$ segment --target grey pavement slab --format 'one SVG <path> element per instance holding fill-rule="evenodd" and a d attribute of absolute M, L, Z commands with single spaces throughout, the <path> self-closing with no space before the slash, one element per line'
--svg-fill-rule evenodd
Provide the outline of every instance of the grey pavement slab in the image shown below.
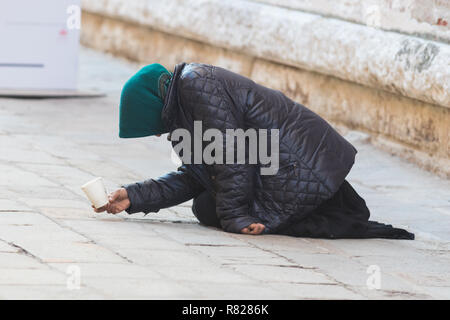
<path fill-rule="evenodd" d="M 401 241 L 376 239 L 360 240 L 331 240 L 296 238 L 275 235 L 253 236 L 226 233 L 199 224 L 190 209 L 192 201 L 148 215 L 121 213 L 115 216 L 94 213 L 80 188 L 82 184 L 95 177 L 102 176 L 110 192 L 121 185 L 161 175 L 176 169 L 177 165 L 170 160 L 171 148 L 166 138 L 119 139 L 117 129 L 119 96 L 122 85 L 140 66 L 83 48 L 80 57 L 80 85 L 103 92 L 107 96 L 82 99 L 22 99 L 0 98 L 0 299 L 165 299 L 433 299 L 449 299 L 450 292 L 450 181 L 442 179 L 375 148 L 367 134 L 339 128 L 358 150 L 356 162 L 348 178 L 358 193 L 364 197 L 371 211 L 372 219 L 406 228 L 416 234 L 416 241 Z M 73 278 L 72 267 L 79 271 L 80 288 L 68 286 Z M 373 275 L 379 278 L 379 286 L 375 288 L 366 285 Z"/>
<path fill-rule="evenodd" d="M 31 208 L 22 203 L 19 202 L 15 200 L 9 199 L 0 199 L 0 211 L 3 212 L 10 211 L 8 212 L 17 211 L 26 211 L 31 210 Z M 2 196 L 7 196 L 5 195 L 4 195 Z"/>
<path fill-rule="evenodd" d="M 304 283 L 298 284 L 289 284 L 277 283 L 276 285 L 277 289 L 284 291 L 285 294 L 288 294 L 291 298 L 298 299 L 312 300 L 315 299 L 340 300 L 349 300 L 354 299 L 363 300 L 367 299 L 364 295 L 354 292 L 341 285 L 337 284 L 308 284 Z"/>
<path fill-rule="evenodd" d="M 82 287 L 79 289 L 68 290 L 66 284 L 52 285 L 19 285 L 15 284 L 11 285 L 6 285 L 0 284 L 0 299 L 17 300 L 15 299 L 28 300 L 42 299 L 47 300 L 49 299 L 54 300 L 65 300 L 69 299 L 76 300 L 94 300 L 112 298 L 104 293 L 100 293 L 93 289 Z"/>
<path fill-rule="evenodd" d="M 0 269 L 49 269 L 48 265 L 28 255 L 22 254 L 16 254 L 17 252 L 0 252 Z"/>
<path fill-rule="evenodd" d="M 324 274 L 312 269 L 306 268 L 299 266 L 283 266 L 261 265 L 246 265 L 237 265 L 233 266 L 233 269 L 240 273 L 244 274 L 253 279 L 264 282 L 273 282 L 278 283 L 278 282 L 291 284 L 295 283 L 316 284 L 338 284 Z"/>
<path fill-rule="evenodd" d="M 153 278 L 145 279 L 125 278 L 127 277 L 120 278 L 112 277 L 110 278 L 86 278 L 84 282 L 87 287 L 95 289 L 113 299 L 188 299 L 195 296 L 195 292 L 190 288 L 176 281 L 166 279 L 160 280 L 156 280 Z"/>
<path fill-rule="evenodd" d="M 253 299 L 257 300 L 272 299 L 276 300 L 291 299 L 296 299 L 293 295 L 279 289 L 279 286 L 272 286 L 267 284 L 255 283 L 226 283 L 190 281 L 185 280 L 181 282 L 195 292 L 195 296 L 199 299 L 207 299 L 230 300 L 242 299 L 246 300 Z"/>
<path fill-rule="evenodd" d="M 20 249 L 11 245 L 8 243 L 4 241 L 0 241 L 0 253 L 16 253 L 20 251 Z"/>
<path fill-rule="evenodd" d="M 0 271 L 0 285 L 66 285 L 66 279 L 65 275 L 57 271 L 49 269 L 33 269 L 29 268 L 25 269 L 15 268 L 2 268 Z"/>

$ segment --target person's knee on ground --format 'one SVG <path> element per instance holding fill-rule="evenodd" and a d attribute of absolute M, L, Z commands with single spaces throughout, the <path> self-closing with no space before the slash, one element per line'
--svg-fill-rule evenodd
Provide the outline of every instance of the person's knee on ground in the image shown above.
<path fill-rule="evenodd" d="M 214 227 L 221 228 L 220 222 L 216 214 L 216 205 L 214 197 L 207 191 L 204 191 L 198 196 L 193 200 L 192 210 L 194 214 L 201 224 L 208 226 L 212 226 Z"/>

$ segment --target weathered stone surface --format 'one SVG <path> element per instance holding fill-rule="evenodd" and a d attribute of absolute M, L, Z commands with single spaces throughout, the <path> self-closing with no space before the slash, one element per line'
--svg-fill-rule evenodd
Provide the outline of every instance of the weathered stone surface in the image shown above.
<path fill-rule="evenodd" d="M 66 285 L 66 277 L 62 274 L 56 271 L 48 269 L 5 269 L 1 268 L 0 271 L 0 286 L 5 285 Z"/>
<path fill-rule="evenodd" d="M 236 238 L 257 248 L 262 248 L 266 249 L 280 251 L 278 250 L 286 251 L 290 251 L 306 253 L 323 254 L 329 254 L 329 249 L 314 243 L 311 239 L 299 238 L 294 240 L 290 237 L 278 235 L 268 235 L 263 239 L 257 239 L 243 235 L 233 235 L 233 238 Z"/>
<path fill-rule="evenodd" d="M 214 265 L 214 263 L 208 260 L 207 257 L 192 250 L 187 249 L 179 250 L 171 250 L 169 243 L 167 250 L 142 249 L 126 248 L 121 248 L 120 251 L 121 255 L 126 257 L 130 260 L 137 264 L 145 266 L 153 266 L 158 268 L 162 268 L 179 265 L 180 263 L 188 268 L 190 267 L 201 266 Z"/>
<path fill-rule="evenodd" d="M 338 285 L 330 284 L 326 285 L 316 284 L 303 284 L 305 283 L 294 285 L 290 284 L 276 283 L 274 286 L 281 291 L 296 299 L 316 299 L 339 300 L 345 300 L 356 299 L 360 300 L 365 298 L 362 294 L 358 294 L 353 292 L 342 286 Z"/>
<path fill-rule="evenodd" d="M 96 176 L 89 174 L 82 170 L 72 167 L 68 165 L 57 165 L 35 164 L 20 164 L 19 166 L 25 170 L 38 174 L 58 184 L 71 185 L 79 187 L 88 181 L 96 177 Z"/>
<path fill-rule="evenodd" d="M 48 269 L 48 266 L 46 264 L 42 263 L 35 259 L 22 253 L 23 254 L 18 254 L 14 252 L 5 253 L 0 251 L 0 270 L 3 269 Z"/>
<path fill-rule="evenodd" d="M 120 253 L 122 249 L 156 250 L 160 250 L 171 251 L 173 250 L 182 251 L 186 249 L 184 245 L 177 242 L 171 240 L 165 237 L 157 236 L 153 234 L 148 235 L 136 234 L 130 233 L 126 235 L 124 234 L 116 234 L 112 231 L 111 234 L 90 234 L 89 236 L 98 244 L 105 247 L 112 248 L 116 248 Z"/>
<path fill-rule="evenodd" d="M 260 266 L 254 265 L 250 266 L 246 265 L 240 265 L 238 266 L 233 266 L 233 269 L 240 273 L 244 274 L 253 279 L 266 282 L 300 283 L 313 284 L 338 284 L 323 274 L 314 270 L 306 269 L 296 266 L 268 266 L 264 265 Z"/>
<path fill-rule="evenodd" d="M 37 212 L 0 212 L 0 226 L 24 226 L 43 225 L 47 225 L 54 226 L 55 224 L 51 220 Z"/>
<path fill-rule="evenodd" d="M 186 226 L 178 224 L 160 224 L 154 229 L 161 234 L 167 233 L 171 235 L 169 237 L 188 246 L 196 247 L 197 246 L 206 246 L 210 245 L 219 246 L 246 246 L 246 243 L 231 237 L 225 234 L 217 233 L 217 228 L 206 228 L 201 226 L 197 223 Z"/>
<path fill-rule="evenodd" d="M 447 300 L 450 299 L 450 291 L 448 288 L 444 287 L 424 287 L 423 290 L 428 294 L 435 299 Z"/>
<path fill-rule="evenodd" d="M 90 209 L 86 210 L 86 208 L 81 208 L 79 209 L 67 207 L 44 207 L 39 207 L 40 212 L 46 216 L 52 219 L 90 219 L 94 220 L 107 218 L 108 219 L 120 219 L 120 216 L 114 216 L 102 214 L 98 214 L 91 210 Z"/>
<path fill-rule="evenodd" d="M 450 59 L 450 46 L 446 44 L 398 34 L 352 23 L 279 7 L 263 5 L 246 1 L 208 1 L 194 0 L 184 1 L 172 0 L 163 2 L 150 0 L 127 2 L 119 0 L 84 0 L 83 7 L 86 11 L 137 23 L 154 29 L 210 44 L 214 46 L 235 50 L 253 56 L 301 68 L 326 74 L 443 106 L 450 107 L 450 69 L 447 64 Z"/>
<path fill-rule="evenodd" d="M 222 246 L 192 246 L 189 247 L 209 257 L 218 263 L 225 265 L 243 265 L 247 264 L 254 265 L 290 265 L 289 261 L 273 252 L 251 247 L 225 246 Z"/>
<path fill-rule="evenodd" d="M 57 185 L 35 174 L 21 170 L 16 167 L 10 165 L 0 164 L 0 172 L 2 173 L 0 179 L 0 185 L 9 187 L 24 186 L 36 186 L 53 187 L 57 186 Z"/>
<path fill-rule="evenodd" d="M 293 295 L 282 290 L 279 290 L 278 286 L 261 285 L 261 283 L 250 284 L 246 283 L 217 283 L 190 281 L 185 280 L 182 283 L 194 291 L 196 295 L 200 299 L 208 299 L 231 300 L 240 299 L 247 300 L 251 298 L 256 300 L 273 299 L 277 300 L 284 299 L 293 299 Z"/>
<path fill-rule="evenodd" d="M 44 224 L 34 225 L 26 223 L 14 223 L 16 224 L 4 225 L 0 225 L 0 239 L 6 242 L 13 244 L 19 248 L 27 248 L 31 250 L 37 247 L 37 250 L 46 250 L 45 245 L 49 244 L 54 247 L 64 248 L 65 243 L 88 243 L 89 239 L 68 229 L 62 228 L 55 224 Z M 70 255 L 70 253 L 68 252 L 64 254 Z M 48 248 L 48 250 L 52 250 L 52 248 Z"/>
<path fill-rule="evenodd" d="M 179 266 L 175 265 L 167 266 L 158 269 L 159 273 L 171 279 L 179 281 L 185 281 L 205 283 L 224 283 L 231 284 L 233 283 L 243 285 L 259 283 L 241 272 L 236 272 L 232 269 L 208 265 L 201 266 L 199 263 L 194 266 Z"/>
<path fill-rule="evenodd" d="M 23 203 L 20 203 L 15 200 L 7 199 L 0 199 L 0 211 L 26 211 L 31 209 Z"/>
<path fill-rule="evenodd" d="M 171 281 L 166 279 L 160 280 L 156 280 L 151 278 L 147 279 L 119 278 L 112 277 L 110 278 L 85 278 L 84 282 L 88 287 L 96 289 L 100 293 L 105 295 L 110 299 L 188 299 L 195 296 L 195 292 L 188 287 L 175 281 Z"/>
<path fill-rule="evenodd" d="M 11 245 L 10 245 L 3 240 L 1 241 L 0 242 L 0 252 L 5 253 L 12 253 L 20 251 L 20 249 Z"/>
<path fill-rule="evenodd" d="M 71 200 L 52 198 L 48 198 L 44 199 L 40 198 L 18 198 L 18 200 L 33 208 L 52 207 L 70 208 L 90 210 L 91 207 L 88 202 L 84 201 L 76 200 Z"/>
<path fill-rule="evenodd" d="M 62 272 L 65 273 L 71 268 L 75 267 L 79 268 L 81 282 L 87 278 L 127 278 L 138 279 L 142 278 L 149 279 L 162 279 L 162 277 L 156 270 L 130 263 L 104 263 L 100 262 L 98 263 L 50 263 L 49 266 Z"/>
<path fill-rule="evenodd" d="M 99 235 L 110 236 L 122 236 L 133 235 L 140 236 L 138 235 L 146 236 L 155 235 L 155 232 L 145 223 L 127 221 L 115 220 L 105 221 L 97 220 L 99 221 L 85 220 L 65 220 L 60 222 L 65 226 L 78 231 L 83 234 L 94 237 Z M 105 213 L 102 214 L 106 215 Z"/>
<path fill-rule="evenodd" d="M 13 199 L 17 202 L 19 198 L 26 199 L 34 199 L 38 198 L 45 199 L 62 199 L 73 200 L 80 199 L 80 196 L 83 196 L 82 191 L 78 188 L 77 189 L 81 191 L 78 195 L 70 189 L 71 186 L 64 187 L 60 185 L 53 183 L 46 178 L 42 178 L 38 175 L 33 175 L 28 172 L 24 172 L 27 178 L 9 185 L 2 186 L 0 181 L 0 189 L 3 197 L 7 197 L 9 199 Z M 39 182 L 44 180 L 46 182 L 39 186 Z M 23 177 L 21 174 L 17 177 Z"/>
<path fill-rule="evenodd" d="M 253 1 L 300 10 L 317 13 L 321 15 L 335 17 L 387 30 L 399 31 L 411 34 L 416 34 L 445 41 L 450 41 L 450 35 L 448 23 L 450 20 L 450 2 L 443 0 L 404 0 L 400 1 L 390 0 L 349 0 L 345 1 L 323 0 L 253 0 Z M 446 20 L 447 25 L 444 25 Z"/>
<path fill-rule="evenodd" d="M 386 149 L 395 151 L 401 146 L 410 152 L 400 153 L 406 158 L 443 175 L 450 175 L 450 137 L 449 133 L 450 109 L 441 107 L 362 86 L 349 82 L 319 74 L 283 66 L 258 59 L 255 63 L 251 77 L 257 82 L 285 93 L 296 101 L 300 102 L 327 119 L 337 123 L 343 123 L 352 128 L 361 128 L 371 131 L 373 140 Z"/>
<path fill-rule="evenodd" d="M 118 255 L 113 251 L 90 242 L 67 242 L 61 241 L 56 243 L 52 242 L 44 242 L 42 239 L 39 244 L 35 245 L 28 243 L 26 246 L 32 254 L 40 257 L 45 263 L 75 263 L 80 262 L 103 263 L 117 263 L 126 262 L 126 259 Z"/>
<path fill-rule="evenodd" d="M 0 285 L 0 299 L 19 300 L 34 300 L 38 299 L 51 300 L 62 300 L 73 299 L 77 300 L 81 299 L 86 300 L 94 300 L 111 298 L 105 294 L 100 294 L 95 290 L 82 287 L 78 290 L 68 290 L 66 284 L 62 285 Z"/>
<path fill-rule="evenodd" d="M 214 64 L 218 63 L 222 66 L 230 69 L 242 74 L 250 74 L 251 65 L 253 58 L 239 53 L 206 44 L 199 41 L 195 41 L 179 37 L 177 33 L 171 34 L 140 27 L 134 24 L 130 24 L 115 20 L 105 19 L 99 16 L 84 12 L 83 15 L 83 27 L 87 30 L 97 30 L 94 32 L 83 32 L 81 35 L 81 42 L 93 46 L 101 46 L 104 51 L 108 52 L 147 64 L 157 61 L 172 70 L 176 64 L 185 61 L 200 62 Z"/>

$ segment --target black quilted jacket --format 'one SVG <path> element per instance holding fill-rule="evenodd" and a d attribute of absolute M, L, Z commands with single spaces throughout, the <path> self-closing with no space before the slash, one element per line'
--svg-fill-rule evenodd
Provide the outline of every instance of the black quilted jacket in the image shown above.
<path fill-rule="evenodd" d="M 289 99 L 282 93 L 257 84 L 250 79 L 218 67 L 202 64 L 187 64 L 183 63 L 176 66 L 166 97 L 162 117 L 166 127 L 171 132 L 177 128 L 184 128 L 193 133 L 193 121 L 202 120 L 203 129 L 216 128 L 220 130 L 241 128 L 245 130 L 249 128 L 279 129 L 279 172 L 274 175 L 260 175 L 259 165 L 251 164 L 191 164 L 185 164 L 177 171 L 156 179 L 152 179 L 126 186 L 131 203 L 128 213 L 143 212 L 156 212 L 162 208 L 173 206 L 193 198 L 205 190 L 209 190 L 216 200 L 216 212 L 225 231 L 240 233 L 241 229 L 256 222 L 266 225 L 265 233 L 274 233 L 288 224 L 291 218 L 297 220 L 307 216 L 310 212 L 330 197 L 337 191 L 354 163 L 356 149 L 331 127 L 327 122 L 304 106 Z"/>

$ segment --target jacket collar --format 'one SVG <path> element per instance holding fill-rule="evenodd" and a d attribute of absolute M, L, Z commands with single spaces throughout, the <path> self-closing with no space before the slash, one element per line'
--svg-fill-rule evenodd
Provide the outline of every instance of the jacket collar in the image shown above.
<path fill-rule="evenodd" d="M 162 120 L 167 131 L 171 132 L 175 128 L 173 128 L 177 110 L 178 108 L 178 80 L 184 67 L 187 64 L 183 62 L 184 63 L 177 64 L 174 69 L 173 75 L 171 80 L 164 100 L 164 104 L 161 115 Z"/>

